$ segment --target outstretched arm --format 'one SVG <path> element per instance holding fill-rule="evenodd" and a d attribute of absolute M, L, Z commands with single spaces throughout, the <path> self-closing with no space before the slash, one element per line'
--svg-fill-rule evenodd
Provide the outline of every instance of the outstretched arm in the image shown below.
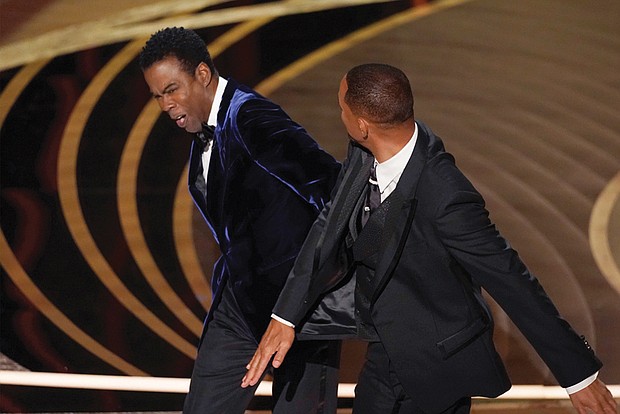
<path fill-rule="evenodd" d="M 248 371 L 242 380 L 241 386 L 245 388 L 249 386 L 253 386 L 259 381 L 269 362 L 274 355 L 272 364 L 274 368 L 278 368 L 282 363 L 294 340 L 295 335 L 294 328 L 272 319 L 251 361 L 246 367 Z"/>
<path fill-rule="evenodd" d="M 570 395 L 571 402 L 579 414 L 586 414 L 590 413 L 603 414 L 617 414 L 617 405 L 612 395 L 603 382 L 597 379 L 587 387 Z"/>

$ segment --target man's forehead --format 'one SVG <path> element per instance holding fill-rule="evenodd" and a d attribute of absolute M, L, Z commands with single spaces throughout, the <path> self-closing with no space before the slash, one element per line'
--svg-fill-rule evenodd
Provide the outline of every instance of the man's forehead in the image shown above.
<path fill-rule="evenodd" d="M 173 72 L 185 72 L 185 71 L 180 60 L 174 56 L 168 56 L 154 63 L 153 66 L 159 69 L 168 71 Z"/>
<path fill-rule="evenodd" d="M 167 59 L 163 59 L 155 63 L 144 72 L 145 78 L 152 83 L 158 88 L 163 88 L 172 83 L 181 82 L 185 79 L 193 77 L 189 74 L 182 68 L 182 67 L 177 59 L 173 58 L 175 60 Z"/>

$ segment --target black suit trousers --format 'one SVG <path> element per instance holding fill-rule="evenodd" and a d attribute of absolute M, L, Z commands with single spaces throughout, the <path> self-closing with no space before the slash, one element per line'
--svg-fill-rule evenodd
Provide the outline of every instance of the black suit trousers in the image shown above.
<path fill-rule="evenodd" d="M 183 414 L 243 414 L 250 403 L 258 385 L 246 388 L 241 388 L 241 381 L 246 372 L 246 366 L 253 356 L 258 344 L 244 320 L 231 290 L 227 287 L 223 293 L 222 300 L 215 312 L 199 348 L 192 375 L 189 392 L 185 400 Z M 273 413 L 282 414 L 336 414 L 337 403 L 338 371 L 340 345 L 339 341 L 299 341 L 294 344 L 281 367 L 273 371 L 272 405 Z"/>
<path fill-rule="evenodd" d="M 466 414 L 470 412 L 471 398 L 466 397 L 459 400 L 446 410 L 439 413 L 428 413 L 421 410 L 416 406 L 415 401 L 406 395 L 383 346 L 380 342 L 370 342 L 368 346 L 365 363 L 356 386 L 353 414 Z"/>

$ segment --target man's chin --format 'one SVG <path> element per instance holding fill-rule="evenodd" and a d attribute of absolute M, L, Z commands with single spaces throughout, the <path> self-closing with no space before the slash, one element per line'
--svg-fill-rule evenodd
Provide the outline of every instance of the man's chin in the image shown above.
<path fill-rule="evenodd" d="M 183 129 L 189 133 L 190 133 L 194 134 L 199 132 L 202 130 L 202 126 L 197 127 L 195 126 L 190 126 L 188 125 L 183 128 Z"/>

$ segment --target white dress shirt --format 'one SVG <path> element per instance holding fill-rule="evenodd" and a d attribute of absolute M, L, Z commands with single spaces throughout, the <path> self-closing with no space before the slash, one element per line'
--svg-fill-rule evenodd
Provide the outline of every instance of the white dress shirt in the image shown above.
<path fill-rule="evenodd" d="M 396 187 L 401 176 L 413 152 L 418 136 L 418 129 L 417 124 L 412 136 L 406 145 L 396 154 L 387 160 L 379 164 L 375 159 L 376 167 L 376 174 L 378 185 L 381 195 L 381 201 L 383 202 L 393 191 Z"/>

